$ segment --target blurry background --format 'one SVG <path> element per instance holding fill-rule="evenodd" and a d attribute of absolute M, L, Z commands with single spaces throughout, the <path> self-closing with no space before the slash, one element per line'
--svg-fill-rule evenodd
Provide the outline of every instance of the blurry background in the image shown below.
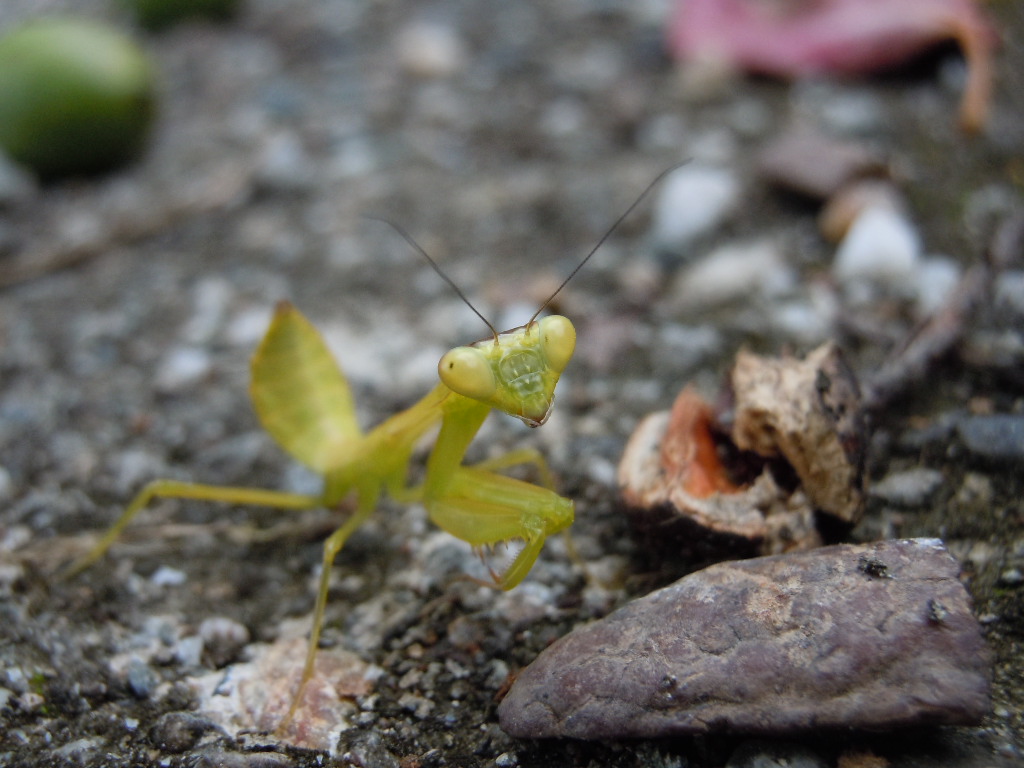
<path fill-rule="evenodd" d="M 617 511 L 614 471 L 625 440 L 643 413 L 667 407 L 688 380 L 713 396 L 740 345 L 778 354 L 838 337 L 856 370 L 870 373 L 899 339 L 937 307 L 1020 204 L 1024 118 L 1024 7 L 1011 1 L 988 4 L 1001 38 L 990 117 L 978 136 L 967 137 L 956 124 L 966 70 L 955 46 L 940 46 L 880 76 L 783 80 L 678 64 L 665 49 L 671 2 L 399 2 L 243 0 L 233 18 L 143 29 L 128 10 L 108 0 L 6 0 L 0 7 L 0 36 L 33 16 L 62 14 L 102 21 L 130 36 L 152 60 L 157 101 L 152 131 L 138 160 L 106 175 L 41 180 L 9 161 L 0 166 L 0 582 L 4 607 L 0 687 L 7 691 L 0 754 L 19 766 L 44 751 L 85 765 L 148 764 L 152 723 L 188 706 L 188 696 L 162 688 L 197 671 L 191 661 L 146 659 L 138 686 L 108 660 L 148 641 L 172 648 L 208 616 L 230 617 L 258 640 L 272 639 L 282 619 L 308 615 L 321 537 L 332 521 L 311 513 L 300 531 L 267 544 L 239 544 L 219 528 L 280 523 L 280 514 L 191 504 L 157 506 L 119 551 L 77 582 L 48 591 L 44 575 L 110 522 L 141 485 L 155 476 L 309 491 L 318 480 L 283 457 L 259 429 L 247 400 L 248 360 L 278 300 L 292 300 L 323 331 L 351 381 L 366 426 L 413 402 L 436 381 L 436 362 L 448 347 L 486 336 L 478 320 L 392 230 L 361 215 L 385 216 L 408 230 L 498 327 L 521 325 L 655 176 L 674 162 L 691 159 L 621 226 L 554 304 L 578 326 L 579 348 L 548 426 L 532 432 L 510 418 L 488 420 L 473 451 L 478 458 L 529 444 L 548 454 L 564 492 L 577 500 L 576 544 L 604 586 L 590 585 L 551 541 L 526 586 L 500 597 L 448 582 L 475 564 L 468 548 L 431 528 L 421 510 L 387 504 L 340 558 L 328 636 L 383 668 L 379 704 L 343 737 L 344 749 L 368 749 L 382 762 L 417 756 L 424 765 L 656 765 L 719 764 L 728 748 L 640 744 L 621 747 L 517 744 L 496 729 L 492 703 L 505 677 L 565 630 L 687 570 L 686 563 L 649 564 Z M 1011 572 L 1024 565 L 1019 447 L 994 458 L 970 454 L 942 424 L 963 411 L 1021 415 L 1024 291 L 1019 265 L 1000 279 L 959 354 L 879 417 L 869 465 L 871 479 L 924 465 L 940 478 L 909 510 L 876 496 L 856 537 L 943 535 L 963 562 L 998 655 L 996 713 L 985 728 L 947 738 L 1018 759 L 1022 727 L 1021 604 Z M 766 159 L 765 152 L 801 130 L 862 152 L 846 173 L 887 177 L 899 219 L 851 257 L 821 232 L 816 216 L 833 189 L 808 193 L 778 171 L 806 161 L 826 175 L 834 146 Z M 469 680 L 444 670 L 421 684 L 405 683 L 412 644 L 425 664 L 463 653 Z M 170 565 L 172 586 L 151 577 Z"/>

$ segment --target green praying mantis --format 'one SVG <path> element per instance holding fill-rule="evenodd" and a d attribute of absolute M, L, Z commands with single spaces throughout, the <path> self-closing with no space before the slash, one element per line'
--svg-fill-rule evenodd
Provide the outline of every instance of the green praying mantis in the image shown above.
<path fill-rule="evenodd" d="M 536 428 L 546 422 L 554 400 L 554 390 L 575 349 L 576 333 L 572 322 L 559 314 L 540 318 L 541 313 L 655 185 L 678 165 L 659 173 L 524 326 L 499 333 L 404 230 L 391 224 L 430 264 L 492 331 L 489 338 L 447 351 L 438 364 L 439 384 L 418 402 L 365 433 L 358 426 L 353 397 L 346 378 L 314 326 L 290 303 L 279 304 L 267 331 L 252 358 L 250 396 L 261 424 L 284 451 L 323 477 L 322 491 L 315 495 L 157 479 L 144 487 L 92 549 L 65 572 L 66 577 L 80 572 L 101 558 L 140 511 L 156 498 L 190 499 L 292 510 L 320 507 L 335 508 L 354 498 L 354 512 L 325 540 L 307 653 L 300 682 L 283 725 L 292 718 L 313 675 L 329 590 L 331 566 L 350 537 L 372 513 L 384 493 L 399 502 L 420 502 L 438 527 L 479 549 L 517 540 L 523 546 L 501 573 L 491 572 L 494 587 L 508 591 L 520 583 L 531 570 L 548 536 L 568 530 L 574 519 L 573 502 L 555 492 L 553 477 L 543 457 L 533 449 L 521 449 L 470 466 L 463 463 L 469 445 L 492 409 L 500 410 Z M 414 450 L 424 434 L 441 423 L 420 484 L 409 484 L 408 473 Z M 541 478 L 540 486 L 501 474 L 497 470 L 532 463 Z"/>

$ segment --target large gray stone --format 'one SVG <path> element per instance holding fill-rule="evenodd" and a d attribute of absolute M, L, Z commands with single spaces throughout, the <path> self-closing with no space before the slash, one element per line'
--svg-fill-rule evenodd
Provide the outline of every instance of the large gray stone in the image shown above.
<path fill-rule="evenodd" d="M 635 601 L 603 619 L 579 628 L 552 645 L 521 673 L 499 708 L 500 725 L 512 736 L 598 739 L 663 736 L 718 731 L 776 734 L 827 728 L 888 728 L 925 723 L 964 724 L 977 723 L 989 709 L 989 655 L 958 574 L 958 564 L 938 539 L 916 539 L 827 547 L 808 552 L 717 564 Z"/>

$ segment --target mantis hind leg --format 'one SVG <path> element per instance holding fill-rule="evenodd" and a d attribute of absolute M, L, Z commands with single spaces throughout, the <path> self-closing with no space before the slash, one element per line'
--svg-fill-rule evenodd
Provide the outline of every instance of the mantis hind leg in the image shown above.
<path fill-rule="evenodd" d="M 252 488 L 210 485 L 170 480 L 155 480 L 146 485 L 135 497 L 117 520 L 87 554 L 72 564 L 61 574 L 63 578 L 71 577 L 91 566 L 102 557 L 140 511 L 156 498 L 194 499 L 235 504 L 244 504 L 285 509 L 308 509 L 322 504 L 321 497 Z"/>
<path fill-rule="evenodd" d="M 334 561 L 346 542 L 355 531 L 373 513 L 376 500 L 376 493 L 368 493 L 361 496 L 358 507 L 349 519 L 326 539 L 323 547 L 319 582 L 305 661 L 299 684 L 287 713 L 277 728 L 279 733 L 288 726 L 298 709 L 304 696 L 306 688 L 314 674 L 316 657 L 323 626 L 327 601 L 329 593 L 331 569 Z"/>

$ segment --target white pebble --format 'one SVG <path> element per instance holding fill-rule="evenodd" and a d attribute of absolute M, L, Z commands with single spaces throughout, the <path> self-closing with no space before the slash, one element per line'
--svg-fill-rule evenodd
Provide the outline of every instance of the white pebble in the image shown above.
<path fill-rule="evenodd" d="M 255 345 L 265 334 L 271 321 L 273 312 L 271 307 L 266 305 L 247 307 L 235 313 L 228 323 L 224 333 L 228 342 L 236 346 L 247 348 Z"/>
<path fill-rule="evenodd" d="M 292 132 L 283 132 L 272 136 L 263 149 L 257 174 L 258 180 L 268 189 L 284 192 L 296 192 L 310 189 L 316 177 L 316 167 L 309 158 L 298 136 Z"/>
<path fill-rule="evenodd" d="M 941 486 L 944 481 L 944 475 L 938 470 L 926 468 L 918 468 L 904 471 L 890 473 L 880 481 L 871 487 L 870 492 L 873 497 L 880 498 L 889 503 L 901 506 L 917 506 L 925 503 Z"/>
<path fill-rule="evenodd" d="M 725 244 L 682 272 L 676 282 L 672 304 L 678 312 L 688 314 L 710 307 L 738 301 L 747 301 L 754 297 L 777 296 L 792 290 L 796 282 L 795 274 L 773 242 L 768 240 Z"/>
<path fill-rule="evenodd" d="M 710 166 L 690 164 L 672 173 L 665 181 L 654 211 L 652 234 L 654 239 L 659 246 L 670 249 L 683 249 L 696 239 L 712 231 L 728 218 L 738 206 L 741 194 L 741 186 L 735 174 L 729 170 Z"/>
<path fill-rule="evenodd" d="M 1006 312 L 1018 318 L 1024 318 L 1024 270 L 1006 270 L 996 277 L 994 293 L 995 293 L 995 304 L 999 312 Z"/>
<path fill-rule="evenodd" d="M 187 667 L 199 667 L 201 663 L 203 650 L 203 639 L 197 635 L 193 635 L 182 639 L 175 645 L 173 653 L 178 662 Z"/>
<path fill-rule="evenodd" d="M 445 24 L 434 21 L 417 21 L 409 24 L 398 33 L 395 44 L 397 57 L 403 68 L 411 74 L 422 77 L 445 77 L 456 73 L 464 67 L 465 55 L 463 43 L 453 28 Z"/>
<path fill-rule="evenodd" d="M 210 617 L 202 621 L 198 630 L 198 635 L 202 640 L 205 653 L 211 657 L 215 665 L 219 667 L 230 662 L 235 659 L 239 652 L 250 640 L 250 633 L 244 625 L 232 619 L 225 617 Z"/>
<path fill-rule="evenodd" d="M 903 215 L 886 206 L 874 206 L 865 209 L 856 217 L 838 248 L 833 267 L 834 274 L 845 290 L 855 296 L 876 289 L 895 294 L 915 295 L 921 257 L 921 242 L 916 229 Z"/>
<path fill-rule="evenodd" d="M 934 313 L 946 303 L 960 278 L 961 272 L 959 265 L 953 260 L 947 257 L 936 256 L 924 259 L 919 268 L 916 288 L 917 292 L 916 300 L 918 315 L 924 317 Z"/>
<path fill-rule="evenodd" d="M 187 580 L 187 576 L 185 572 L 168 566 L 160 566 L 150 577 L 150 581 L 154 586 L 163 587 L 175 587 L 183 585 Z"/>
<path fill-rule="evenodd" d="M 183 336 L 190 344 L 203 344 L 209 342 L 219 330 L 224 320 L 224 316 L 235 294 L 234 288 L 230 281 L 221 277 L 208 277 L 201 280 L 193 290 L 193 312 L 183 330 Z"/>
<path fill-rule="evenodd" d="M 825 341 L 832 333 L 834 314 L 821 304 L 801 299 L 781 304 L 773 309 L 772 322 L 775 328 L 784 335 L 805 345 L 817 344 Z"/>
<path fill-rule="evenodd" d="M 155 385 L 161 392 L 170 393 L 186 389 L 207 376 L 212 368 L 212 364 L 209 354 L 201 348 L 188 346 L 175 348 L 168 353 L 160 364 L 155 375 Z"/>

